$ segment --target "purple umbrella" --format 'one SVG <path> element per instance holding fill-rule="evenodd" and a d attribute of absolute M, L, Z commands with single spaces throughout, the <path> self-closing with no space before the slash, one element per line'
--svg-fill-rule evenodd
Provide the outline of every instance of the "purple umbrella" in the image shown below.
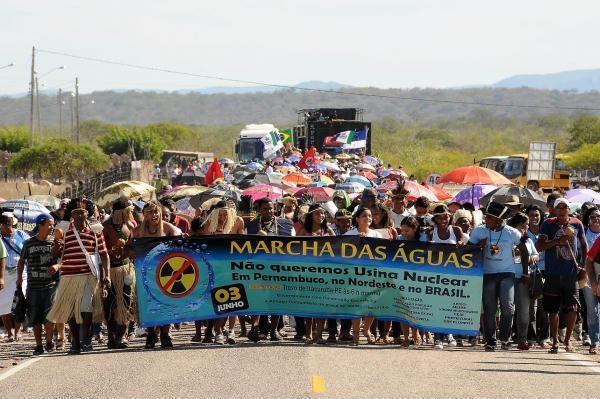
<path fill-rule="evenodd" d="M 455 195 L 451 202 L 457 202 L 461 204 L 468 202 L 472 203 L 475 207 L 479 207 L 479 198 L 498 188 L 493 185 L 474 185 L 474 186 L 464 189 Z"/>
<path fill-rule="evenodd" d="M 595 204 L 600 204 L 600 193 L 590 189 L 571 189 L 566 194 L 566 198 L 570 201 L 576 203 L 582 204 L 585 202 L 592 202 Z"/>

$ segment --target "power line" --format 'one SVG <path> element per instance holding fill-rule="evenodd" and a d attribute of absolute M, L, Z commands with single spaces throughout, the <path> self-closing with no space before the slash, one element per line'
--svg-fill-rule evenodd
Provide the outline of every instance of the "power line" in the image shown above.
<path fill-rule="evenodd" d="M 492 103 L 471 101 L 451 100 L 386 95 L 354 92 L 349 91 L 331 90 L 301 87 L 246 80 L 194 73 L 163 68 L 147 66 L 103 59 L 76 55 L 57 51 L 41 49 L 37 49 L 37 51 L 82 60 L 151 71 L 203 78 L 231 82 L 257 85 L 277 88 L 334 94 L 387 99 L 411 101 L 435 103 L 444 103 L 462 105 L 470 105 L 495 107 L 528 108 L 568 110 L 593 111 L 600 111 L 600 108 L 586 107 L 553 106 L 549 105 L 523 104 Z"/>

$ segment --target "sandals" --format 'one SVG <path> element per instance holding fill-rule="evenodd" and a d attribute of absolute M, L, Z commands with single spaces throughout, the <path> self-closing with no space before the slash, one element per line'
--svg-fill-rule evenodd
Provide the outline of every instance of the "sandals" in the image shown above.
<path fill-rule="evenodd" d="M 202 339 L 201 335 L 195 335 L 191 338 L 191 342 L 201 342 L 202 340 Z"/>
<path fill-rule="evenodd" d="M 589 354 L 594 355 L 598 354 L 598 349 L 596 345 L 589 347 Z"/>
<path fill-rule="evenodd" d="M 557 345 L 552 345 L 548 352 L 548 353 L 553 354 L 558 354 L 559 350 L 559 346 Z"/>
<path fill-rule="evenodd" d="M 575 348 L 571 345 L 570 344 L 565 346 L 565 350 L 568 354 L 569 353 L 575 352 Z"/>

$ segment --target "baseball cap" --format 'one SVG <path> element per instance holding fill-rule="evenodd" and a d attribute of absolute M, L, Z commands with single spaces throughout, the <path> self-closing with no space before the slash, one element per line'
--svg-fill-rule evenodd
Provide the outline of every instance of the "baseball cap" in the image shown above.
<path fill-rule="evenodd" d="M 49 214 L 42 213 L 37 216 L 35 220 L 35 224 L 38 225 L 44 223 L 45 221 L 53 219 L 53 217 Z"/>
<path fill-rule="evenodd" d="M 2 212 L 2 214 L 0 217 L 0 223 L 5 224 L 7 224 L 9 218 L 12 218 L 12 222 L 13 227 L 18 225 L 18 220 L 14 213 L 9 211 L 4 211 L 6 212 Z"/>
<path fill-rule="evenodd" d="M 561 203 L 566 205 L 568 209 L 569 207 L 570 209 L 570 202 L 565 198 L 557 198 L 554 203 L 553 206 L 553 208 L 556 208 Z"/>

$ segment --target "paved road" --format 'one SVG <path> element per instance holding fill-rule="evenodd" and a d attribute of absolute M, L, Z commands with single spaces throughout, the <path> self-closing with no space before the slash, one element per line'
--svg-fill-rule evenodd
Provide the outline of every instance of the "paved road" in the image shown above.
<path fill-rule="evenodd" d="M 289 341 L 279 344 L 242 342 L 235 346 L 219 346 L 188 343 L 189 335 L 178 334 L 173 350 L 144 351 L 138 348 L 122 351 L 99 350 L 79 356 L 55 354 L 21 362 L 19 366 L 5 369 L 0 376 L 0 392 L 17 397 L 226 397 L 294 398 L 309 397 L 521 397 L 525 398 L 600 397 L 600 357 L 591 357 L 582 353 L 550 355 L 540 349 L 522 353 L 515 350 L 485 353 L 480 347 L 434 351 L 429 347 L 416 350 L 406 350 L 396 346 L 363 346 L 352 348 L 344 345 L 318 346 Z"/>

